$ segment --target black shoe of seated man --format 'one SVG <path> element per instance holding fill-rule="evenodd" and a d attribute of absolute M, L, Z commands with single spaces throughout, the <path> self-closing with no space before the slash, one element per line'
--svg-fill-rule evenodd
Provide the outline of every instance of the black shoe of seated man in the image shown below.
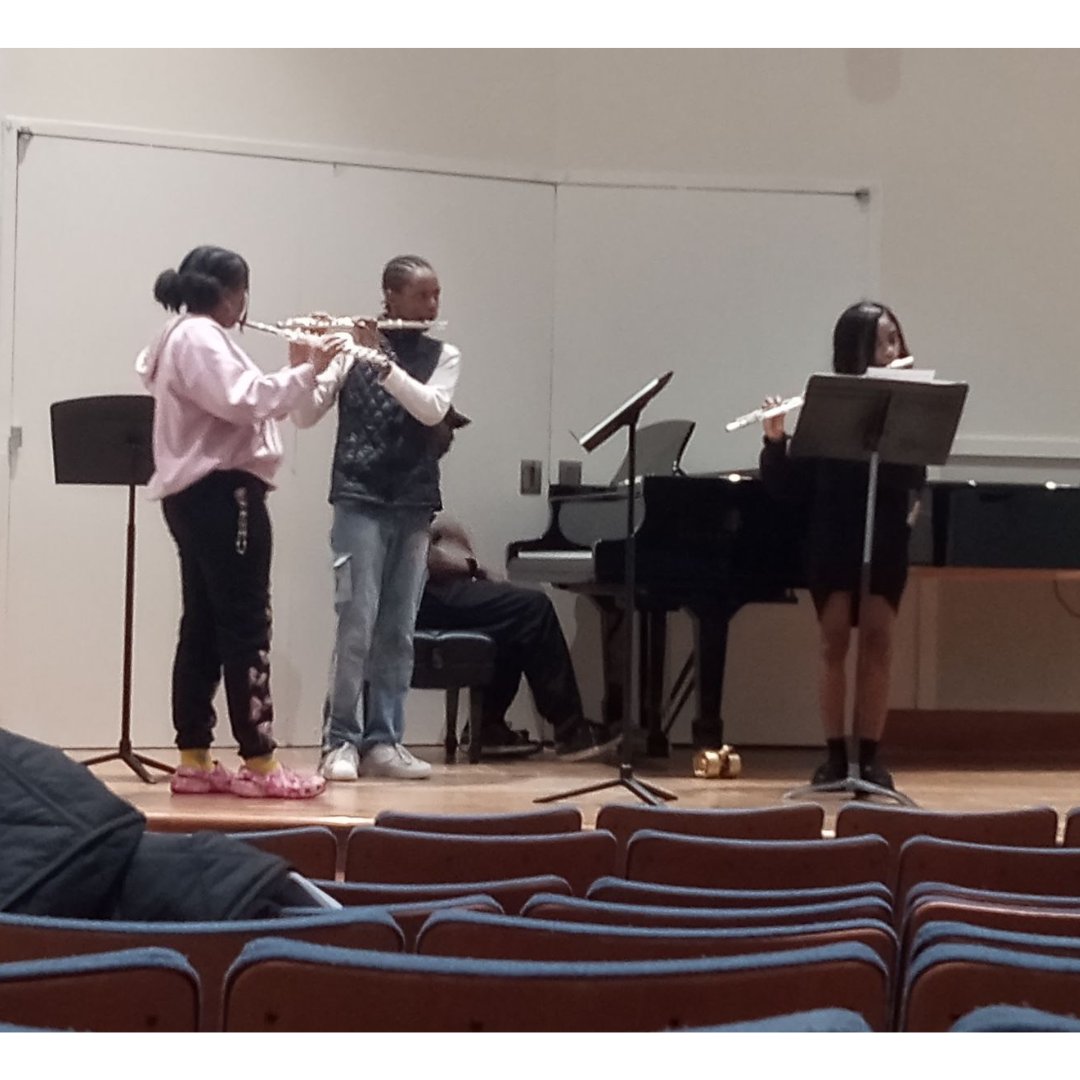
<path fill-rule="evenodd" d="M 621 727 L 615 725 L 605 726 L 584 720 L 575 726 L 570 736 L 564 740 L 556 743 L 555 749 L 558 759 L 568 761 L 581 761 L 594 759 L 602 756 L 619 742 L 621 735 Z"/>
<path fill-rule="evenodd" d="M 532 741 L 528 732 L 524 730 L 513 730 L 504 721 L 485 724 L 481 729 L 481 758 L 517 758 L 529 756 L 541 752 L 542 743 Z M 469 727 L 467 724 L 461 736 L 464 743 L 469 743 Z"/>
<path fill-rule="evenodd" d="M 816 787 L 835 784 L 848 778 L 848 767 L 846 762 L 842 762 L 829 758 L 816 768 L 811 778 L 811 785 Z"/>
<path fill-rule="evenodd" d="M 863 781 L 891 791 L 895 791 L 894 781 L 889 771 L 879 763 L 875 762 L 861 764 L 859 768 L 859 777 Z"/>

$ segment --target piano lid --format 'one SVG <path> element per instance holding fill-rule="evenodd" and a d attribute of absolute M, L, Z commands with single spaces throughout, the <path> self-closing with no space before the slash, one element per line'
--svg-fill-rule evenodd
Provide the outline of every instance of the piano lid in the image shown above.
<path fill-rule="evenodd" d="M 681 461 L 689 440 L 695 428 L 695 422 L 687 420 L 664 420 L 646 426 L 638 430 L 635 448 L 637 479 L 645 476 L 678 474 L 682 472 Z M 629 466 L 627 454 L 611 480 L 612 486 L 623 485 L 628 481 Z"/>

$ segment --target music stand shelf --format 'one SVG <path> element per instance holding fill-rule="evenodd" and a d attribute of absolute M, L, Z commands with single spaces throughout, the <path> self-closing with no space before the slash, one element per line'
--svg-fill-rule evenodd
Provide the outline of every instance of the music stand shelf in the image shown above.
<path fill-rule="evenodd" d="M 944 465 L 950 454 L 969 386 L 959 382 L 895 380 L 848 375 L 814 374 L 808 381 L 804 402 L 789 449 L 791 456 L 868 462 L 868 484 L 859 585 L 860 610 L 865 610 L 865 599 L 869 595 L 879 466 L 884 463 L 920 466 Z M 784 799 L 794 799 L 820 793 L 838 793 L 861 797 L 880 797 L 911 807 L 917 805 L 903 793 L 852 776 L 827 784 L 810 784 L 785 793 Z M 857 687 L 852 695 L 851 734 L 856 729 Z M 860 635 L 857 624 L 852 634 L 857 671 Z"/>
<path fill-rule="evenodd" d="M 627 453 L 626 502 L 627 514 L 623 600 L 626 614 L 624 625 L 625 636 L 623 710 L 618 776 L 614 779 L 535 799 L 535 803 L 545 803 L 618 787 L 624 788 L 648 805 L 662 805 L 662 800 L 673 800 L 678 797 L 674 793 L 636 778 L 633 774 L 633 684 L 635 666 L 634 645 L 636 581 L 634 509 L 634 493 L 636 481 L 636 447 L 637 425 L 643 409 L 671 380 L 673 372 L 669 371 L 649 382 L 622 405 L 578 440 L 585 452 L 592 452 L 622 428 L 627 430 Z"/>
<path fill-rule="evenodd" d="M 152 439 L 154 400 L 146 395 L 116 395 L 72 399 L 53 403 L 50 408 L 55 483 L 61 484 L 124 485 L 129 490 L 126 540 L 121 721 L 119 743 L 116 751 L 83 761 L 88 766 L 121 760 L 146 783 L 157 782 L 147 771 L 146 765 L 172 774 L 174 768 L 133 751 L 131 739 L 131 699 L 133 630 L 135 537 L 135 487 L 146 484 L 153 472 Z"/>

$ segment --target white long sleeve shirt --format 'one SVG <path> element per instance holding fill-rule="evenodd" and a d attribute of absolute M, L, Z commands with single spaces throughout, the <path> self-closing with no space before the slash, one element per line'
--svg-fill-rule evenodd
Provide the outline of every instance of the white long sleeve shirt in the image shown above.
<path fill-rule="evenodd" d="M 427 382 L 421 382 L 411 376 L 397 364 L 392 363 L 389 372 L 380 383 L 414 418 L 424 425 L 433 426 L 441 421 L 449 409 L 460 371 L 460 351 L 453 345 L 442 343 L 441 353 L 434 371 Z M 331 362 L 323 373 L 316 377 L 314 389 L 302 396 L 290 411 L 291 418 L 299 428 L 308 428 L 317 423 L 335 403 L 339 392 L 356 358 L 339 354 Z"/>

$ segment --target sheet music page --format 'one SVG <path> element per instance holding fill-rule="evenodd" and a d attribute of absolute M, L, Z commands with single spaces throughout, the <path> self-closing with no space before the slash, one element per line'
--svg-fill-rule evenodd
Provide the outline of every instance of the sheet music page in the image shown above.
<path fill-rule="evenodd" d="M 904 381 L 923 382 L 935 382 L 936 370 L 932 369 L 869 367 L 865 375 L 875 378 Z"/>

